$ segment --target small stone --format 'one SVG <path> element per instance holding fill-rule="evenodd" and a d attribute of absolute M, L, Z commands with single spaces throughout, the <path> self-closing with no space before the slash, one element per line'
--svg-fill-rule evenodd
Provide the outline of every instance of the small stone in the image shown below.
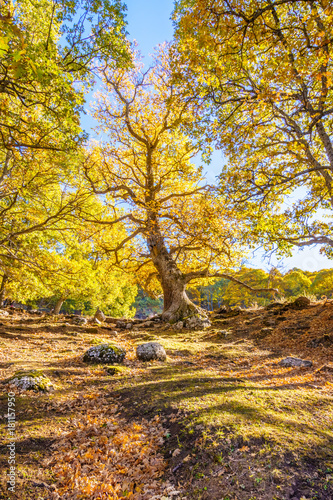
<path fill-rule="evenodd" d="M 116 326 L 118 328 L 122 329 L 126 329 L 126 327 L 127 323 L 124 321 L 117 321 Z"/>
<path fill-rule="evenodd" d="M 148 328 L 153 327 L 155 326 L 155 322 L 153 321 L 147 321 L 145 322 L 140 324 L 140 327 L 144 328 Z"/>
<path fill-rule="evenodd" d="M 137 347 L 136 352 L 137 356 L 141 361 L 145 361 L 156 360 L 165 361 L 166 359 L 166 353 L 164 347 L 160 344 L 156 342 L 151 342 L 143 344 L 142 344 Z"/>
<path fill-rule="evenodd" d="M 224 314 L 230 311 L 230 307 L 225 305 L 224 305 L 219 308 L 219 309 L 215 311 L 215 314 Z"/>
<path fill-rule="evenodd" d="M 94 319 L 96 319 L 101 322 L 104 322 L 106 318 L 105 314 L 98 308 L 94 316 Z"/>
<path fill-rule="evenodd" d="M 109 343 L 104 343 L 92 347 L 87 350 L 83 357 L 83 361 L 87 362 L 98 363 L 122 363 L 124 359 L 126 354 L 126 350 L 119 346 Z"/>
<path fill-rule="evenodd" d="M 131 329 L 133 328 L 133 324 L 131 323 L 127 323 L 126 325 L 126 329 L 130 330 Z"/>
<path fill-rule="evenodd" d="M 185 325 L 186 328 L 194 330 L 202 330 L 211 326 L 211 325 L 210 321 L 206 318 L 202 318 L 198 316 L 192 316 L 186 320 Z"/>
<path fill-rule="evenodd" d="M 184 326 L 184 322 L 183 321 L 179 321 L 173 325 L 173 329 L 176 330 L 182 330 Z"/>
<path fill-rule="evenodd" d="M 87 319 L 83 317 L 79 317 L 77 321 L 79 325 L 86 325 L 88 323 Z"/>
<path fill-rule="evenodd" d="M 287 357 L 279 362 L 278 361 L 278 365 L 285 367 L 310 367 L 313 365 L 312 361 L 307 360 L 303 360 L 299 358 L 291 357 Z"/>

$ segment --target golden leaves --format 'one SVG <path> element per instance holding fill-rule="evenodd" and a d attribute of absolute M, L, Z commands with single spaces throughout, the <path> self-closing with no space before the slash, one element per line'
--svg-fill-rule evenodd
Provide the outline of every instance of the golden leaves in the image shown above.
<path fill-rule="evenodd" d="M 119 416 L 119 407 L 109 402 L 101 394 L 93 394 L 79 402 L 82 413 L 80 419 L 73 420 L 74 430 L 65 436 L 54 446 L 55 452 L 52 458 L 53 465 L 52 469 L 57 479 L 57 488 L 52 498 L 72 499 L 74 494 L 77 499 L 115 499 L 131 498 L 139 500 L 150 499 L 155 495 L 163 493 L 170 485 L 159 480 L 165 469 L 165 462 L 158 450 L 163 443 L 166 432 L 157 416 L 150 422 L 144 419 L 140 422 L 128 422 Z"/>

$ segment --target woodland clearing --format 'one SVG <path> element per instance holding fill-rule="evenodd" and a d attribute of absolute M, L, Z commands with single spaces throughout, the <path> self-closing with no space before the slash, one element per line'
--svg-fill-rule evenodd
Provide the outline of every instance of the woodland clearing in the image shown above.
<path fill-rule="evenodd" d="M 115 338 L 110 329 L 100 327 L 92 333 L 87 326 L 70 325 L 63 317 L 45 316 L 34 318 L 18 313 L 1 319 L 0 334 L 3 357 L 1 361 L 1 381 L 6 382 L 18 369 L 41 370 L 54 384 L 54 390 L 48 393 L 16 392 L 16 453 L 17 475 L 16 492 L 10 499 L 133 498 L 137 499 L 168 498 L 213 500 L 286 499 L 333 499 L 333 441 L 332 424 L 333 370 L 332 365 L 333 343 L 328 340 L 333 327 L 333 308 L 331 302 L 318 302 L 304 310 L 248 309 L 233 317 L 215 315 L 211 328 L 204 331 L 179 331 L 151 328 L 118 331 L 116 342 L 127 350 L 126 359 L 114 376 L 109 374 L 105 365 L 86 365 L 81 356 L 91 345 Z M 160 342 L 166 348 L 167 360 L 144 363 L 136 360 L 135 349 L 138 344 L 151 340 Z M 6 419 L 5 420 L 8 385 L 4 385 L 1 397 L 1 469 L 5 471 L 8 458 Z M 313 361 L 311 368 L 283 368 L 276 363 L 288 354 Z M 5 473 L 1 482 L 1 498 L 8 498 Z"/>

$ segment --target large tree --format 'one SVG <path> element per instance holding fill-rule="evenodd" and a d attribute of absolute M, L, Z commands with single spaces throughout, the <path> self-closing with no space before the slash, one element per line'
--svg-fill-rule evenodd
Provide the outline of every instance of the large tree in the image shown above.
<path fill-rule="evenodd" d="M 125 37 L 124 6 L 117 0 L 66 0 L 54 1 L 46 0 L 11 2 L 6 0 L 0 4 L 0 197 L 0 271 L 3 277 L 0 294 L 4 294 L 5 286 L 15 265 L 39 266 L 38 253 L 29 243 L 41 232 L 48 232 L 51 228 L 59 232 L 69 230 L 75 210 L 88 197 L 78 185 L 75 168 L 77 156 L 85 136 L 82 132 L 79 114 L 84 103 L 84 96 L 94 82 L 97 68 L 106 64 L 122 66 L 127 64 L 130 60 Z"/>
<path fill-rule="evenodd" d="M 174 15 L 176 25 L 175 76 L 189 95 L 206 102 L 201 124 L 209 140 L 224 151 L 228 161 L 221 176 L 221 191 L 230 205 L 243 212 L 244 221 L 248 218 L 249 237 L 269 239 L 280 244 L 303 246 L 317 243 L 323 245 L 329 255 L 333 251 L 333 230 L 331 219 L 325 220 L 325 212 L 330 214 L 333 207 L 333 72 L 332 53 L 333 31 L 333 4 L 326 0 L 179 0 Z M 282 205 L 290 194 L 294 200 Z M 317 209 L 321 209 L 320 216 L 316 216 Z"/>
<path fill-rule="evenodd" d="M 119 0 L 61 0 L 57 1 L 45 0 L 15 2 L 4 0 L 0 6 L 0 107 L 1 111 L 0 126 L 0 151 L 23 150 L 27 148 L 56 150 L 74 148 L 80 139 L 79 115 L 84 101 L 84 95 L 88 88 L 94 81 L 97 68 L 106 64 L 125 65 L 129 60 L 125 36 L 124 7 Z"/>
<path fill-rule="evenodd" d="M 131 250 L 125 266 L 138 276 L 145 277 L 146 286 L 161 287 L 164 298 L 163 320 L 174 322 L 203 313 L 189 299 L 186 293 L 187 284 L 200 278 L 226 276 L 225 269 L 232 269 L 240 263 L 241 251 L 237 244 L 237 234 L 241 229 L 241 223 L 237 228 L 229 223 L 230 216 L 216 197 L 214 187 L 205 184 L 202 169 L 191 162 L 202 144 L 198 143 L 194 145 L 181 130 L 183 123 L 192 124 L 196 118 L 196 107 L 192 107 L 192 99 L 185 100 L 173 84 L 166 50 L 161 50 L 154 66 L 145 72 L 139 65 L 131 71 L 106 69 L 103 73 L 104 84 L 94 108 L 105 142 L 93 144 L 83 166 L 84 174 L 95 194 L 101 195 L 106 204 L 112 206 L 113 216 L 106 219 L 95 217 L 96 223 L 107 224 L 126 223 L 127 235 L 118 245 L 106 246 L 105 251 L 115 256 L 115 263 L 123 266 L 126 262 L 117 256 L 125 245 Z"/>

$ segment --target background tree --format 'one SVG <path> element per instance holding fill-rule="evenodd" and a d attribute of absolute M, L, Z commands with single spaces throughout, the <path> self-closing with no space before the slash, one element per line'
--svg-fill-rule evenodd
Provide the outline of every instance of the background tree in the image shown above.
<path fill-rule="evenodd" d="M 96 70 L 100 65 L 111 64 L 123 65 L 130 61 L 125 37 L 124 6 L 117 0 L 79 0 L 71 1 L 65 0 L 55 1 L 45 0 L 12 2 L 5 0 L 0 4 L 0 55 L 0 107 L 1 111 L 0 130 L 0 148 L 3 152 L 18 149 L 22 152 L 24 148 L 67 150 L 74 147 L 81 139 L 79 113 L 84 102 L 84 92 L 93 84 Z"/>
<path fill-rule="evenodd" d="M 333 297 L 333 271 L 330 269 L 323 269 L 314 275 L 312 279 L 312 283 L 310 288 L 310 292 L 314 294 L 319 298 L 325 296 L 330 299 Z"/>
<path fill-rule="evenodd" d="M 260 0 L 253 2 L 234 0 L 180 0 L 176 6 L 175 15 L 177 45 L 174 74 L 188 94 L 206 102 L 200 132 L 205 131 L 208 140 L 224 151 L 229 161 L 221 175 L 221 192 L 234 209 L 241 211 L 248 224 L 248 241 L 259 240 L 278 242 L 281 248 L 317 244 L 323 245 L 328 255 L 332 253 L 333 241 L 331 219 L 325 220 L 325 209 L 331 213 L 333 202 L 332 180 L 333 172 L 333 96 L 332 73 L 333 10 L 332 3 L 325 0 Z M 294 203 L 282 204 L 290 194 L 300 199 Z M 320 207 L 320 217 L 314 217 Z"/>
<path fill-rule="evenodd" d="M 127 235 L 120 244 L 105 249 L 109 254 L 113 253 L 117 264 L 125 264 L 117 254 L 126 245 L 132 249 L 131 257 L 127 259 L 127 267 L 134 273 L 145 277 L 145 281 L 163 290 L 164 300 L 163 319 L 172 322 L 200 313 L 199 309 L 191 302 L 186 294 L 186 286 L 193 280 L 214 276 L 227 277 L 222 270 L 231 269 L 239 263 L 240 253 L 236 240 L 237 229 L 229 223 L 229 215 L 215 197 L 213 187 L 204 184 L 201 170 L 190 161 L 197 153 L 200 143 L 195 145 L 181 131 L 181 123 L 191 124 L 195 119 L 195 110 L 191 105 L 191 100 L 184 100 L 172 83 L 170 69 L 166 51 L 161 50 L 155 66 L 144 72 L 139 66 L 131 71 L 106 69 L 103 73 L 104 86 L 95 105 L 95 117 L 100 121 L 100 129 L 109 139 L 103 144 L 94 144 L 83 166 L 83 171 L 95 194 L 102 195 L 114 210 L 113 218 L 95 220 L 103 224 L 126 223 Z"/>
<path fill-rule="evenodd" d="M 106 64 L 125 65 L 131 62 L 125 37 L 124 6 L 117 0 L 59 1 L 39 0 L 33 3 L 25 0 L 14 3 L 5 0 L 0 6 L 0 243 L 0 268 L 2 275 L 0 298 L 1 303 L 7 290 L 16 297 L 22 297 L 17 287 L 19 282 L 22 291 L 29 280 L 34 283 L 33 273 L 38 270 L 43 274 L 44 270 L 42 262 L 47 256 L 47 239 L 55 240 L 61 233 L 73 229 L 73 214 L 88 196 L 80 188 L 75 168 L 80 146 L 87 135 L 82 133 L 79 114 L 84 103 L 84 95 L 94 83 L 97 68 Z M 28 284 L 27 293 L 31 298 L 31 291 Z"/>

